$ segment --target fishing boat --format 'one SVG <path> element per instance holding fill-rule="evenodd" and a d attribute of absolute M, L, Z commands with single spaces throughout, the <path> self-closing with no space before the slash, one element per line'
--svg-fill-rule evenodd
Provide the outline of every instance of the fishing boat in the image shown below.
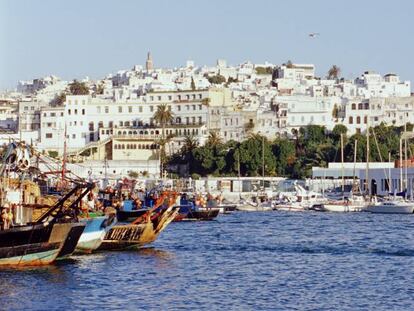
<path fill-rule="evenodd" d="M 143 215 L 135 220 L 131 223 L 117 224 L 110 229 L 106 234 L 102 244 L 99 248 L 99 250 L 111 250 L 134 249 L 142 247 L 155 241 L 159 235 L 169 224 L 176 216 L 178 212 L 178 208 L 175 204 L 177 197 L 177 193 L 170 191 L 165 191 L 156 199 L 154 206 Z"/>
<path fill-rule="evenodd" d="M 193 220 L 208 221 L 213 220 L 219 215 L 220 211 L 220 209 L 216 208 L 196 208 L 193 204 L 189 203 L 191 204 L 180 205 L 179 207 L 179 211 L 177 215 L 173 221 Z"/>
<path fill-rule="evenodd" d="M 85 226 L 77 222 L 76 215 L 76 210 L 81 199 L 89 190 L 91 185 L 84 183 L 79 183 L 60 199 L 55 199 L 51 205 L 41 203 L 40 189 L 37 183 L 25 178 L 30 176 L 32 149 L 22 142 L 11 142 L 6 151 L 0 171 L 1 178 L 0 199 L 1 218 L 0 243 L 0 266 L 42 265 L 51 263 L 58 258 L 71 254 Z M 39 211 L 39 216 L 34 215 L 34 210 Z"/>
<path fill-rule="evenodd" d="M 82 218 L 80 221 L 86 225 L 85 229 L 81 236 L 76 246 L 76 251 L 79 252 L 90 253 L 98 249 L 102 243 L 104 239 L 106 234 L 112 227 L 117 221 L 115 215 L 105 215 L 103 216 L 98 216 L 86 218 Z"/>
<path fill-rule="evenodd" d="M 214 220 L 220 213 L 224 213 L 224 207 L 220 208 L 217 207 L 217 200 L 213 199 L 211 195 L 208 196 L 208 200 L 206 201 L 203 196 L 199 195 L 193 198 L 187 194 L 182 194 L 177 200 L 176 204 L 178 204 L 179 212 L 173 221 L 192 220 Z"/>

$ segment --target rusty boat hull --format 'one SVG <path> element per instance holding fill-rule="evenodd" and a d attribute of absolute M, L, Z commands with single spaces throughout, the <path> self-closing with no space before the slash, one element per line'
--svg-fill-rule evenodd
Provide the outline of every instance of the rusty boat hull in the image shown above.
<path fill-rule="evenodd" d="M 157 239 L 159 235 L 174 219 L 178 213 L 178 208 L 171 206 L 164 210 L 155 218 L 147 217 L 142 223 L 136 224 L 118 224 L 112 227 L 106 234 L 103 242 L 99 248 L 99 250 L 114 250 L 135 249 L 140 248 L 153 242 Z"/>
<path fill-rule="evenodd" d="M 71 230 L 71 224 L 56 224 L 51 223 L 45 224 L 42 223 L 30 225 L 20 226 L 6 230 L 0 231 L 0 266 L 25 266 L 46 265 L 55 261 L 62 250 Z"/>

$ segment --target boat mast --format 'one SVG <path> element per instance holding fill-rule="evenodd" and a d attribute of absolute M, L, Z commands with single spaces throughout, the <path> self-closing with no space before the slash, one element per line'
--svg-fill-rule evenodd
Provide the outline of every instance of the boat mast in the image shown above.
<path fill-rule="evenodd" d="M 263 187 L 263 192 L 265 189 L 265 169 L 264 162 L 265 164 L 264 159 L 265 159 L 264 154 L 264 138 L 266 137 L 262 136 L 262 171 Z"/>
<path fill-rule="evenodd" d="M 402 138 L 400 138 L 399 143 L 399 148 L 400 162 L 399 160 L 400 164 L 400 192 L 404 191 L 403 190 L 403 171 L 402 166 L 403 168 L 402 159 L 403 159 L 402 152 Z"/>
<path fill-rule="evenodd" d="M 340 136 L 341 152 L 341 166 L 342 184 L 342 196 L 344 200 L 344 190 L 345 184 L 344 186 L 345 181 L 344 176 L 344 161 L 343 138 L 343 134 L 342 132 Z"/>
<path fill-rule="evenodd" d="M 389 193 L 391 192 L 391 181 L 392 183 L 391 174 L 391 167 L 389 167 L 388 180 L 388 186 L 389 190 L 388 188 Z M 388 159 L 389 157 L 389 162 L 391 162 L 391 153 L 390 151 L 388 155 L 389 155 Z M 393 192 L 394 192 L 394 188 L 392 191 Z"/>
<path fill-rule="evenodd" d="M 237 153 L 238 167 L 238 180 L 239 196 L 239 200 L 241 197 L 241 191 L 242 189 L 240 181 L 240 151 L 239 149 Z"/>
<path fill-rule="evenodd" d="M 407 124 L 405 121 L 404 126 L 404 158 L 405 162 L 404 166 L 405 172 L 405 192 L 404 196 L 406 200 L 407 199 L 408 183 L 408 168 L 407 163 L 408 159 L 407 154 Z"/>
<path fill-rule="evenodd" d="M 355 140 L 354 151 L 354 158 L 353 175 L 353 188 L 356 186 L 356 169 L 357 153 L 357 146 L 358 140 Z M 353 190 L 357 190 L 355 189 L 353 189 Z"/>
<path fill-rule="evenodd" d="M 65 122 L 64 139 L 63 157 L 62 164 L 62 168 L 61 172 L 62 184 L 63 185 L 65 177 L 66 169 L 67 145 L 67 126 Z"/>
<path fill-rule="evenodd" d="M 370 136 L 369 127 L 369 117 L 367 117 L 367 128 L 366 151 L 366 177 L 366 190 L 369 198 L 371 195 L 371 189 L 369 179 L 369 169 L 370 153 L 370 149 L 369 134 Z"/>

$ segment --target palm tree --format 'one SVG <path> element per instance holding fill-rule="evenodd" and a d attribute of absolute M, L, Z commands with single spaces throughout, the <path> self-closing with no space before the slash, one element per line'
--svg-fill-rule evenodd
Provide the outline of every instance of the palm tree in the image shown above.
<path fill-rule="evenodd" d="M 221 136 L 220 138 L 220 133 L 217 131 L 210 131 L 209 134 L 208 141 L 207 139 L 207 144 L 213 147 L 220 145 L 223 143 Z"/>
<path fill-rule="evenodd" d="M 184 139 L 184 144 L 182 148 L 182 151 L 184 154 L 190 152 L 196 148 L 198 147 L 198 142 L 196 138 L 192 135 L 186 135 Z"/>
<path fill-rule="evenodd" d="M 170 110 L 166 104 L 162 104 L 157 107 L 157 109 L 155 112 L 153 117 L 156 123 L 158 123 L 162 128 L 162 137 L 159 142 L 158 144 L 161 146 L 160 155 L 161 177 L 162 176 L 163 170 L 163 165 L 166 157 L 165 156 L 165 144 L 169 142 L 167 140 L 165 137 L 165 127 L 167 124 L 172 122 L 173 118 L 173 114 Z"/>
<path fill-rule="evenodd" d="M 335 65 L 334 65 L 329 69 L 328 74 L 328 79 L 338 79 L 339 76 L 341 71 L 340 67 L 339 67 Z"/>
<path fill-rule="evenodd" d="M 158 123 L 162 128 L 162 136 L 164 139 L 165 133 L 165 126 L 173 121 L 173 114 L 166 104 L 162 104 L 157 107 L 157 109 L 154 114 L 153 118 L 157 124 Z"/>

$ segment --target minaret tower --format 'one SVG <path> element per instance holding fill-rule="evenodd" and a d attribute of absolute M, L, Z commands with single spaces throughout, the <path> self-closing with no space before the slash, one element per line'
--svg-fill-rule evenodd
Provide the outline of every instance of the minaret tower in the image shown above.
<path fill-rule="evenodd" d="M 146 65 L 146 69 L 147 71 L 151 71 L 155 68 L 153 68 L 153 64 L 152 57 L 150 52 L 148 52 L 147 56 Z"/>

